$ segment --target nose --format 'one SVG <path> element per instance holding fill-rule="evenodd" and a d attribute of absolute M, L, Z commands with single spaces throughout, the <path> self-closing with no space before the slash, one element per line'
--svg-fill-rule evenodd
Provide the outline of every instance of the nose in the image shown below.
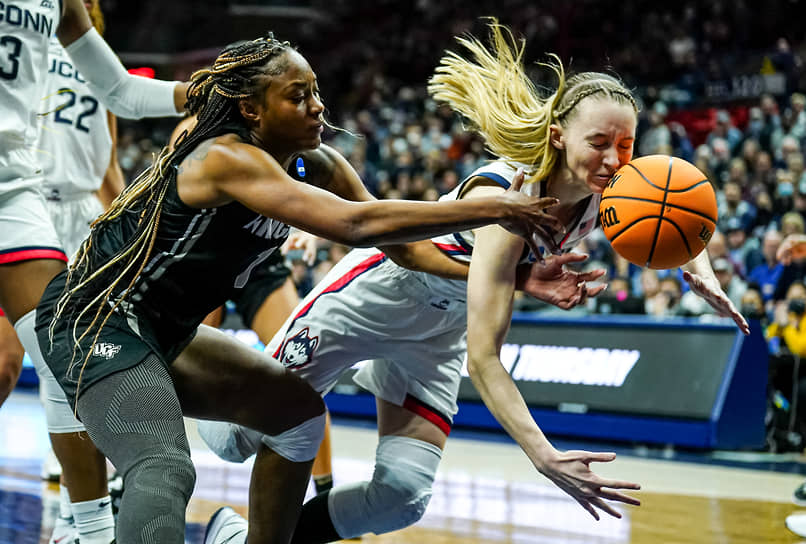
<path fill-rule="evenodd" d="M 323 103 L 321 99 L 317 94 L 312 94 L 308 104 L 309 111 L 312 115 L 317 116 L 323 112 L 325 108 Z"/>
<path fill-rule="evenodd" d="M 604 153 L 603 159 L 603 163 L 607 168 L 610 173 L 614 173 L 621 165 L 619 159 L 619 155 L 617 150 L 614 146 L 610 146 Z"/>

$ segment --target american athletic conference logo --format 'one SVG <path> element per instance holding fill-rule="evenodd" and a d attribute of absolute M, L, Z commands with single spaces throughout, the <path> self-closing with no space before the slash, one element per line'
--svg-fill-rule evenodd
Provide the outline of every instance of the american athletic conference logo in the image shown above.
<path fill-rule="evenodd" d="M 110 343 L 98 343 L 94 345 L 93 352 L 93 356 L 103 358 L 108 360 L 112 358 L 119 353 L 121 349 L 121 345 L 114 344 Z"/>

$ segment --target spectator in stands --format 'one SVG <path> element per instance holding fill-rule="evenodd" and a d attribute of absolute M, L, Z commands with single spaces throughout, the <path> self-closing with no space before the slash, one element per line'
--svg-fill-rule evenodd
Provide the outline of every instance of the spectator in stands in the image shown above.
<path fill-rule="evenodd" d="M 656 317 L 668 317 L 672 316 L 683 315 L 680 305 L 682 294 L 682 285 L 679 279 L 675 276 L 670 275 L 659 280 L 658 291 L 653 295 L 645 299 L 646 314 Z"/>
<path fill-rule="evenodd" d="M 767 314 L 762 297 L 762 293 L 755 284 L 748 284 L 748 287 L 741 299 L 741 312 L 749 319 L 755 319 L 761 321 L 762 326 L 766 326 L 767 320 Z"/>
<path fill-rule="evenodd" d="M 755 220 L 756 211 L 753 205 L 742 199 L 742 187 L 736 181 L 730 181 L 724 184 L 723 190 L 717 192 L 718 210 L 719 210 L 718 227 L 726 233 L 728 232 L 728 224 L 734 225 L 734 228 L 740 228 L 746 231 L 750 230 L 754 224 Z"/>
<path fill-rule="evenodd" d="M 667 123 L 670 133 L 671 138 L 672 154 L 687 161 L 692 162 L 694 154 L 694 148 L 685 127 L 681 123 L 674 121 Z"/>
<path fill-rule="evenodd" d="M 645 314 L 644 303 L 642 299 L 632 294 L 631 283 L 629 277 L 618 276 L 609 280 L 608 285 L 608 289 L 600 295 L 594 298 L 595 304 L 595 312 L 601 314 Z"/>
<path fill-rule="evenodd" d="M 769 152 L 773 152 L 772 143 L 772 137 L 774 132 L 780 128 L 781 122 L 778 105 L 774 96 L 768 93 L 763 93 L 760 98 L 759 104 L 762 114 L 762 124 L 759 136 L 759 142 L 763 150 Z"/>
<path fill-rule="evenodd" d="M 744 137 L 741 131 L 734 125 L 729 112 L 723 109 L 716 111 L 716 119 L 715 126 L 707 136 L 706 143 L 714 149 L 714 140 L 718 138 L 724 139 L 727 143 L 730 155 L 734 155 L 738 150 L 741 143 Z"/>
<path fill-rule="evenodd" d="M 762 252 L 764 259 L 764 263 L 758 265 L 751 270 L 749 275 L 748 280 L 757 284 L 759 288 L 763 301 L 765 305 L 771 302 L 775 293 L 784 268 L 784 265 L 777 260 L 776 254 L 783 238 L 778 230 L 768 230 L 764 235 L 762 246 Z"/>
<path fill-rule="evenodd" d="M 793 126 L 789 133 L 803 143 L 806 138 L 806 96 L 798 91 L 790 96 L 790 106 L 793 118 Z"/>
<path fill-rule="evenodd" d="M 661 149 L 671 148 L 671 133 L 665 121 L 668 109 L 665 103 L 661 101 L 656 101 L 648 114 L 648 121 L 650 126 L 639 139 L 638 148 L 638 156 L 643 156 L 661 153 Z"/>
<path fill-rule="evenodd" d="M 791 211 L 784 214 L 781 219 L 781 226 L 780 230 L 784 238 L 785 237 L 794 234 L 804 234 L 806 231 L 806 224 L 804 223 L 804 219 L 798 212 Z"/>

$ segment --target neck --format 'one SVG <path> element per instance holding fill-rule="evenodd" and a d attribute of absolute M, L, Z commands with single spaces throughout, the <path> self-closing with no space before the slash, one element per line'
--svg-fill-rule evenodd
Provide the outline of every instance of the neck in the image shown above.
<path fill-rule="evenodd" d="M 250 143 L 264 150 L 270 155 L 285 169 L 289 166 L 292 157 L 293 157 L 297 150 L 282 148 L 269 142 L 263 140 L 259 135 L 252 131 L 250 134 Z"/>
<path fill-rule="evenodd" d="M 575 206 L 581 201 L 591 195 L 590 189 L 584 184 L 573 179 L 572 175 L 565 170 L 561 170 L 550 175 L 547 185 L 547 196 L 556 197 L 560 202 L 556 208 L 567 209 Z"/>

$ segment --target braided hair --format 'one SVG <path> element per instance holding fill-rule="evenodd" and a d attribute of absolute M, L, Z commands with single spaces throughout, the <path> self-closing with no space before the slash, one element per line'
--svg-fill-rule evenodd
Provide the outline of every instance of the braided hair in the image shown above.
<path fill-rule="evenodd" d="M 150 168 L 145 171 L 114 200 L 109 208 L 93 222 L 89 237 L 84 241 L 68 271 L 65 289 L 57 303 L 48 333 L 52 342 L 56 321 L 70 314 L 73 324 L 72 337 L 74 345 L 72 367 L 82 340 L 94 332 L 92 344 L 96 342 L 102 329 L 115 310 L 126 303 L 138 277 L 149 261 L 156 240 L 165 196 L 169 187 L 176 182 L 177 167 L 200 143 L 212 137 L 246 128 L 246 122 L 240 114 L 239 101 L 259 96 L 270 82 L 269 77 L 282 74 L 287 68 L 286 52 L 293 48 L 289 42 L 279 41 L 270 33 L 266 37 L 232 44 L 224 49 L 209 68 L 199 70 L 192 74 L 185 107 L 199 119 L 194 128 L 181 134 L 174 148 L 163 147 Z M 112 257 L 96 266 L 91 260 L 96 239 L 107 224 L 123 215 L 134 213 L 138 216 L 135 232 Z M 90 349 L 84 360 L 78 382 L 79 387 L 84 366 L 92 353 Z M 86 305 L 77 309 L 79 300 Z"/>
<path fill-rule="evenodd" d="M 558 163 L 559 151 L 550 144 L 550 126 L 555 122 L 564 127 L 577 111 L 576 106 L 584 99 L 590 97 L 610 99 L 638 110 L 635 100 L 629 90 L 615 77 L 600 72 L 583 72 L 567 79 L 560 58 L 551 54 L 551 61 L 540 65 L 552 70 L 557 76 L 558 84 L 556 91 L 548 97 L 541 96 L 525 72 L 523 58 L 525 44 L 523 40 L 517 41 L 507 27 L 500 25 L 496 18 L 489 18 L 490 44 L 489 48 L 473 37 L 460 37 L 456 39 L 470 54 L 470 60 L 454 52 L 448 52 L 443 58 L 429 82 L 428 90 L 435 99 L 445 102 L 469 121 L 472 127 L 483 136 L 488 149 L 497 156 L 536 167 L 527 182 L 532 182 L 546 178 Z"/>

